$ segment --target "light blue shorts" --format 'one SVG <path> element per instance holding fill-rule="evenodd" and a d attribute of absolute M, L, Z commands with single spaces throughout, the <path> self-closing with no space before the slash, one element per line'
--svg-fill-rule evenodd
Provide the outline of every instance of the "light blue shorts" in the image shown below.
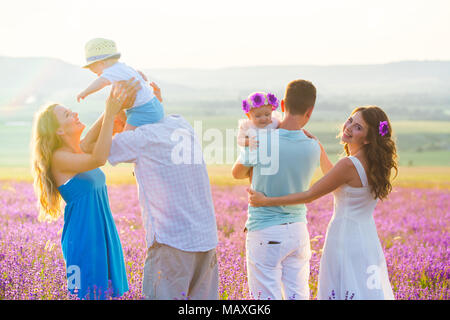
<path fill-rule="evenodd" d="M 147 103 L 126 110 L 127 119 L 127 123 L 136 127 L 148 124 L 159 122 L 164 116 L 164 112 L 163 107 L 159 100 L 155 97 Z"/>

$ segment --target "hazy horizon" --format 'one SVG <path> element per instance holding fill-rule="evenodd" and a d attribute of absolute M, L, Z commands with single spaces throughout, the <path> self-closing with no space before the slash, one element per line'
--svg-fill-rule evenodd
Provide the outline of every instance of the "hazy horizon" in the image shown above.
<path fill-rule="evenodd" d="M 254 65 L 234 65 L 218 67 L 169 67 L 159 67 L 151 68 L 143 67 L 143 69 L 150 69 L 159 70 L 157 69 L 172 70 L 170 69 L 177 70 L 184 69 L 188 70 L 192 69 L 199 70 L 205 70 L 212 71 L 210 70 L 245 68 L 253 68 L 276 67 L 287 67 L 292 66 L 299 67 L 303 66 L 310 67 L 331 67 L 338 66 L 336 67 L 357 66 L 376 66 L 392 64 L 403 63 L 414 63 L 416 62 L 431 63 L 450 62 L 450 58 L 448 59 L 430 59 L 432 60 L 425 59 L 419 60 L 421 59 L 400 60 L 390 61 L 375 63 L 364 63 L 356 64 L 344 63 L 322 64 L 319 63 L 315 64 L 314 63 L 308 64 L 303 63 L 297 64 L 276 64 Z M 52 59 L 59 60 L 63 62 L 74 66 L 78 66 L 77 64 L 73 63 L 62 58 L 49 56 L 15 56 L 1 55 L 0 53 L 0 58 L 39 59 Z"/>
<path fill-rule="evenodd" d="M 115 40 L 124 62 L 147 69 L 212 69 L 261 66 L 307 65 L 315 66 L 383 64 L 400 61 L 450 61 L 450 43 L 441 40 L 449 37 L 450 21 L 447 16 L 450 11 L 450 2 L 443 0 L 403 0 L 393 1 L 381 0 L 376 3 L 354 0 L 333 1 L 325 0 L 312 2 L 281 0 L 275 4 L 269 0 L 247 1 L 231 0 L 225 3 L 203 0 L 194 0 L 187 2 L 179 0 L 168 0 L 163 2 L 130 0 L 126 2 L 111 0 L 64 2 L 56 0 L 31 1 L 19 0 L 4 5 L 0 14 L 0 34 L 3 44 L 0 50 L 0 55 L 12 57 L 46 57 L 57 58 L 77 66 L 84 64 L 84 44 L 93 37 L 105 37 Z"/>
<path fill-rule="evenodd" d="M 156 69 L 154 70 L 162 69 L 166 70 L 175 69 L 186 69 L 207 70 L 224 69 L 247 68 L 281 67 L 287 67 L 292 66 L 299 67 L 303 66 L 310 67 L 328 67 L 365 66 L 376 66 L 383 65 L 400 63 L 421 62 L 439 63 L 440 62 L 450 62 L 450 58 L 448 59 L 432 59 L 430 60 L 426 59 L 422 59 L 399 60 L 374 63 L 361 63 L 357 64 L 343 63 L 324 64 L 316 63 L 312 63 L 308 64 L 304 63 L 294 64 L 272 64 L 250 65 L 234 65 L 218 67 L 169 67 L 160 67 L 152 68 L 142 67 L 145 69 Z M 59 60 L 65 63 L 76 66 L 78 65 L 59 57 L 45 56 L 17 56 L 1 55 L 0 53 L 0 58 L 37 59 L 52 59 Z"/>

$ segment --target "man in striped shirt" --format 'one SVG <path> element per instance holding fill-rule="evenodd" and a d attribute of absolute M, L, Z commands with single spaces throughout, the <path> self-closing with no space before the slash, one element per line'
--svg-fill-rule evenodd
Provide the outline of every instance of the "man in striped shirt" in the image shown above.
<path fill-rule="evenodd" d="M 126 131 L 116 134 L 113 139 L 108 160 L 113 165 L 123 162 L 134 163 L 134 169 L 143 221 L 146 232 L 147 253 L 144 267 L 143 294 L 147 299 L 178 299 L 187 297 L 191 299 L 218 299 L 218 271 L 216 248 L 218 242 L 216 221 L 209 179 L 200 144 L 191 125 L 181 115 L 169 115 L 156 123 L 139 126 L 133 131 Z"/>

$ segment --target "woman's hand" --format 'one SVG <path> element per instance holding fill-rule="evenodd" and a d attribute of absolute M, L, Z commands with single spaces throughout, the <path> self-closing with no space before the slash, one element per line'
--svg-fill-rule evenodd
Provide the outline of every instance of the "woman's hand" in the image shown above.
<path fill-rule="evenodd" d="M 248 188 L 247 187 L 248 197 L 248 202 L 252 207 L 256 207 L 267 206 L 268 204 L 268 199 L 263 193 L 252 190 L 254 189 Z"/>
<path fill-rule="evenodd" d="M 127 109 L 133 106 L 136 96 L 137 92 L 140 88 L 139 82 L 132 77 L 129 81 L 122 81 L 114 82 L 109 96 L 106 103 L 106 109 L 105 114 L 109 114 L 113 116 L 119 113 L 120 109 Z"/>
<path fill-rule="evenodd" d="M 333 167 L 333 165 L 329 159 L 323 146 L 319 140 L 305 129 L 302 129 L 306 136 L 317 141 L 321 150 L 320 160 L 320 164 L 322 172 L 324 175 L 328 173 Z"/>
<path fill-rule="evenodd" d="M 305 135 L 310 138 L 315 140 L 319 140 L 317 138 L 305 129 L 302 129 Z"/>
<path fill-rule="evenodd" d="M 139 70 L 135 70 L 138 72 L 145 82 L 149 81 L 148 80 L 148 79 L 144 73 Z"/>

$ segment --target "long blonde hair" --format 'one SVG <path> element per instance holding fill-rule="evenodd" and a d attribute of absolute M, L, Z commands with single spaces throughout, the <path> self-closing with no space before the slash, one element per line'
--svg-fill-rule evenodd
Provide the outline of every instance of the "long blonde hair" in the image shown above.
<path fill-rule="evenodd" d="M 33 123 L 33 131 L 31 143 L 31 147 L 32 161 L 31 166 L 35 192 L 38 198 L 39 214 L 38 221 L 55 220 L 61 215 L 61 198 L 51 171 L 51 162 L 54 151 L 58 148 L 62 146 L 62 140 L 56 132 L 60 125 L 53 109 L 59 104 L 51 104 L 40 111 L 36 114 Z"/>

